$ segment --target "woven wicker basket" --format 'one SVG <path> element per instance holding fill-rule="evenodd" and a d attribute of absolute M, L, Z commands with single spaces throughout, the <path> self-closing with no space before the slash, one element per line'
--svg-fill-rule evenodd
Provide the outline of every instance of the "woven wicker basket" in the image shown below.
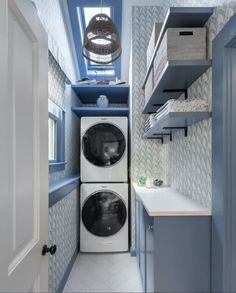
<path fill-rule="evenodd" d="M 154 60 L 154 84 L 158 81 L 162 72 L 168 61 L 173 60 L 201 60 L 206 59 L 206 28 L 169 28 L 166 32 L 161 43 Z"/>

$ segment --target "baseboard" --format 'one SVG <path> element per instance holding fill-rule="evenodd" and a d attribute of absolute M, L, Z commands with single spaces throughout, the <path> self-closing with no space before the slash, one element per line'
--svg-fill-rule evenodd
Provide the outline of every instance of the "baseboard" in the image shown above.
<path fill-rule="evenodd" d="M 76 259 L 78 255 L 78 250 L 77 248 L 73 255 L 70 262 L 69 263 L 62 279 L 56 292 L 57 293 L 62 293 L 64 289 L 66 283 L 68 279 L 73 266 Z"/>

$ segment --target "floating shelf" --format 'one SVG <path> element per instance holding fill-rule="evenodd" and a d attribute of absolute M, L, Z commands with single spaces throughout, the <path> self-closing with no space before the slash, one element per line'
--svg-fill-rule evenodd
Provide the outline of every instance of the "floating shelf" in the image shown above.
<path fill-rule="evenodd" d="M 105 108 L 87 107 L 72 107 L 72 111 L 79 117 L 83 117 L 104 116 L 128 116 L 129 114 L 129 108 Z"/>
<path fill-rule="evenodd" d="M 211 60 L 188 60 L 186 61 L 171 61 L 167 62 L 166 66 L 161 75 L 150 97 L 143 110 L 143 114 L 154 113 L 160 106 L 164 104 L 170 99 L 176 99 L 199 77 L 210 67 L 212 63 Z"/>
<path fill-rule="evenodd" d="M 169 135 L 174 131 L 176 131 L 180 129 L 185 129 L 185 136 L 187 127 L 192 125 L 203 120 L 207 119 L 211 117 L 211 112 L 170 112 L 170 113 L 165 116 L 164 116 L 152 126 L 149 130 L 144 133 L 143 138 L 156 138 L 160 139 L 164 137 L 165 135 Z"/>
<path fill-rule="evenodd" d="M 154 52 L 147 70 L 144 80 L 142 88 L 144 89 L 147 79 L 152 68 L 154 59 L 158 50 L 165 33 L 168 28 L 181 27 L 202 27 L 204 26 L 206 22 L 213 13 L 214 7 L 170 7 L 168 11 L 161 31 L 155 47 Z"/>
<path fill-rule="evenodd" d="M 119 103 L 123 104 L 127 104 L 128 103 L 129 93 L 129 86 L 128 84 L 122 85 L 100 85 L 74 84 L 76 85 L 72 85 L 72 88 L 75 92 L 79 98 L 82 103 L 87 104 L 95 104 L 99 95 L 105 95 L 108 97 L 110 104 Z"/>

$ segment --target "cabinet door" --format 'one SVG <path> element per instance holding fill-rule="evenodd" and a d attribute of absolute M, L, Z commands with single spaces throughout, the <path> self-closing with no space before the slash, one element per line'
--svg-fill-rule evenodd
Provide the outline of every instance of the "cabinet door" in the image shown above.
<path fill-rule="evenodd" d="M 140 202 L 137 197 L 136 199 L 136 203 L 135 204 L 136 208 L 135 213 L 136 218 L 135 229 L 135 241 L 136 255 L 138 260 L 139 268 L 140 266 Z"/>
<path fill-rule="evenodd" d="M 146 292 L 146 245 L 145 240 L 146 236 L 145 221 L 145 212 L 144 208 L 142 204 L 141 203 L 139 207 L 140 215 L 140 269 L 142 282 L 144 291 Z"/>
<path fill-rule="evenodd" d="M 150 217 L 146 214 L 146 260 L 146 292 L 154 292 L 154 221 L 153 217 Z"/>

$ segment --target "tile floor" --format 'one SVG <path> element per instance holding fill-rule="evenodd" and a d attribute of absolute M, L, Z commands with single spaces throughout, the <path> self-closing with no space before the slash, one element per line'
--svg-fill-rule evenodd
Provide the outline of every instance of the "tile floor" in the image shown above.
<path fill-rule="evenodd" d="M 131 257 L 129 253 L 111 254 L 84 254 L 80 253 L 74 265 L 64 290 L 64 292 L 134 292 L 143 292 L 137 260 L 135 257 Z"/>

